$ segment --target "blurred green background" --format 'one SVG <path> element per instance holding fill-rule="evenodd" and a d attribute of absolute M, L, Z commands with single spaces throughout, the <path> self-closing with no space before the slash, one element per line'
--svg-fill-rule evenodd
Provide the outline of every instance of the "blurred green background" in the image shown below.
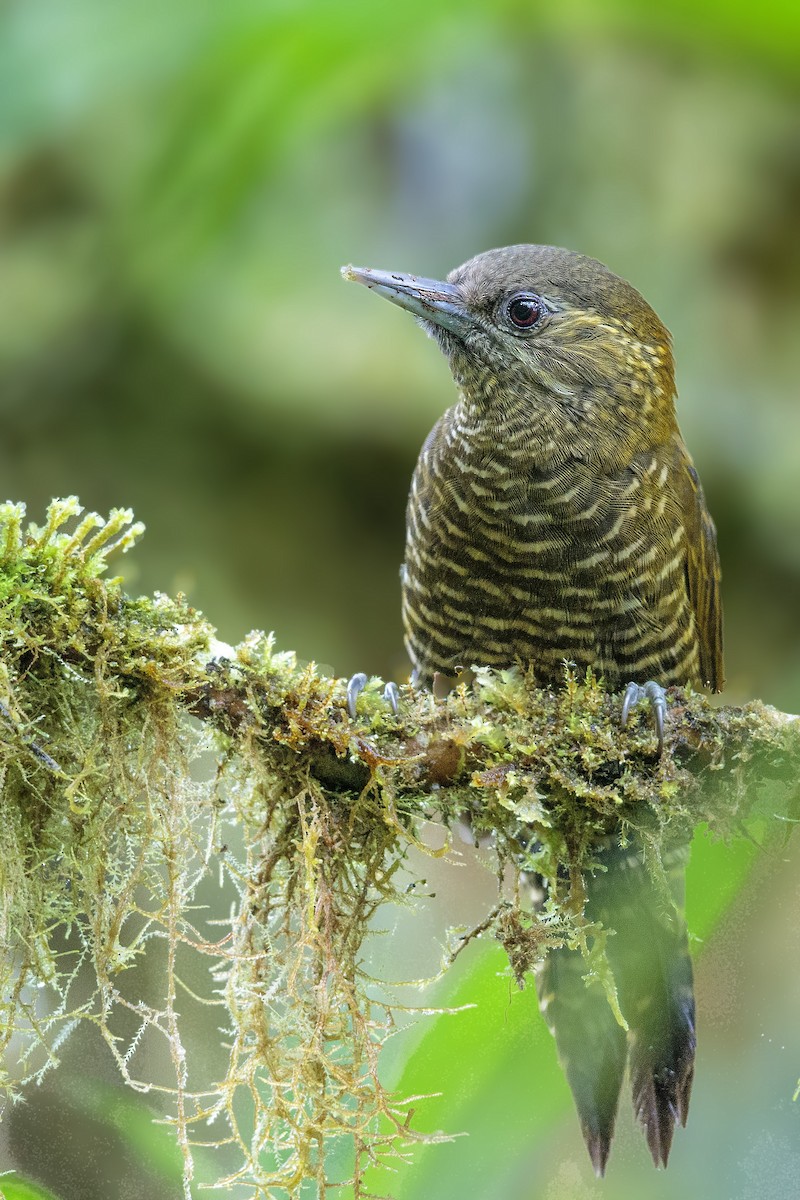
<path fill-rule="evenodd" d="M 408 0 L 398 3 L 242 0 L 6 0 L 0 10 L 0 472 L 5 496 L 25 500 L 36 519 L 51 496 L 77 493 L 89 509 L 131 504 L 149 532 L 126 569 L 131 591 L 184 590 L 232 642 L 254 627 L 276 629 L 279 645 L 336 671 L 404 676 L 398 589 L 407 484 L 423 436 L 454 394 L 445 362 L 409 319 L 338 278 L 345 261 L 438 276 L 481 249 L 521 240 L 562 244 L 599 257 L 645 293 L 675 335 L 681 421 L 717 521 L 723 563 L 729 699 L 755 697 L 800 712 L 800 237 L 800 10 L 794 2 L 565 0 L 556 5 Z M 722 851 L 698 843 L 688 894 L 694 932 L 705 939 L 697 968 L 702 1042 L 692 1114 L 666 1175 L 656 1175 L 625 1111 L 606 1182 L 595 1183 L 530 990 L 513 996 L 496 953 L 473 951 L 437 996 L 481 1001 L 475 1013 L 432 1021 L 386 1061 L 406 1090 L 446 1093 L 419 1113 L 422 1125 L 471 1135 L 422 1154 L 408 1175 L 375 1182 L 405 1200 L 444 1200 L 469 1194 L 508 1200 L 701 1196 L 716 1200 L 796 1197 L 800 1188 L 800 1106 L 791 1097 L 800 1068 L 797 849 Z M 98 1046 L 75 1039 L 63 1066 L 0 1131 L 0 1167 L 18 1166 L 69 1200 L 180 1194 L 168 1148 L 132 1111 L 112 1121 L 100 1091 L 113 1076 Z M 491 893 L 492 883 L 468 856 L 460 868 L 421 864 L 440 901 L 411 924 L 400 917 L 386 969 L 409 978 L 432 968 L 444 924 L 465 922 Z M 89 1099 L 74 1082 L 96 1056 L 98 1079 Z M 420 966 L 408 946 L 433 947 Z"/>

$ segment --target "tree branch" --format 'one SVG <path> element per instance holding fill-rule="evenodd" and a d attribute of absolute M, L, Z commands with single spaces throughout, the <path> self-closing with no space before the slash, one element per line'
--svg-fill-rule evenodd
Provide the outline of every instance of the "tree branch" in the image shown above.
<path fill-rule="evenodd" d="M 502 940 L 519 981 L 550 945 L 586 944 L 582 880 L 608 837 L 636 837 L 657 872 L 664 848 L 687 840 L 700 822 L 722 837 L 735 836 L 754 815 L 787 829 L 798 818 L 800 720 L 760 704 L 716 707 L 702 696 L 671 688 L 665 752 L 660 758 L 646 712 L 620 728 L 620 699 L 566 665 L 563 689 L 542 691 L 522 669 L 483 670 L 442 701 L 404 687 L 397 717 L 382 700 L 382 680 L 370 681 L 353 722 L 345 708 L 345 681 L 326 678 L 258 632 L 231 648 L 183 597 L 129 598 L 116 580 L 103 581 L 110 556 L 128 549 L 141 531 L 127 511 L 82 517 L 75 498 L 52 503 L 44 526 L 24 529 L 22 505 L 0 505 L 0 767 L 6 816 L 0 832 L 3 968 L 0 972 L 0 1046 L 19 1036 L 25 1048 L 10 1088 L 53 1063 L 62 1032 L 79 1017 L 99 1024 L 127 1079 L 136 1042 L 123 1054 L 110 1022 L 121 1004 L 165 1038 L 176 1070 L 174 1116 L 184 1154 L 187 1197 L 193 1170 L 191 1146 L 213 1112 L 224 1113 L 242 1158 L 240 1178 L 270 1194 L 298 1195 L 303 1180 L 326 1178 L 319 1132 L 352 1136 L 357 1164 L 392 1154 L 416 1137 L 406 1109 L 384 1091 L 377 1072 L 377 1050 L 393 1024 L 392 1006 L 362 974 L 362 944 L 379 905 L 404 900 L 395 878 L 425 821 L 468 826 L 477 840 L 492 839 L 499 873 L 535 870 L 556 883 L 545 911 L 532 913 L 514 886 L 480 925 Z M 167 940 L 172 964 L 178 944 L 212 957 L 233 1031 L 226 1079 L 190 1087 L 170 965 L 161 1002 L 125 998 L 119 975 L 147 952 L 154 936 Z M 221 870 L 236 901 L 225 938 L 196 927 L 193 899 L 198 882 Z M 90 964 L 96 982 L 88 1000 L 73 998 L 73 982 Z M 198 778 L 191 761 L 209 749 L 210 734 L 218 768 Z M 43 1016 L 33 999 L 43 983 L 54 1000 Z M 249 1118 L 237 1102 L 243 1088 L 251 1098 Z"/>

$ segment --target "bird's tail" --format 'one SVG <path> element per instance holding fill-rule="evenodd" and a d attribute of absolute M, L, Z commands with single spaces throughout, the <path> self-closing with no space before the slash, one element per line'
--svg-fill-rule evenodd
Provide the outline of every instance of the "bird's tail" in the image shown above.
<path fill-rule="evenodd" d="M 587 882 L 586 916 L 609 931 L 605 951 L 628 1032 L 619 1023 L 599 982 L 586 983 L 587 963 L 579 951 L 563 948 L 549 953 L 536 978 L 541 1007 L 553 1035 L 574 1098 L 589 1153 L 598 1176 L 604 1172 L 627 1058 L 629 1064 L 634 1112 L 643 1127 L 654 1162 L 666 1166 L 676 1122 L 686 1123 L 693 1073 L 696 1040 L 692 969 L 683 910 L 685 850 L 676 851 L 667 866 L 669 889 L 658 887 L 635 850 L 610 847 L 603 856 L 604 871 L 596 872 Z"/>
<path fill-rule="evenodd" d="M 580 951 L 566 948 L 551 950 L 537 970 L 536 982 L 540 1008 L 555 1039 L 559 1058 L 574 1098 L 584 1139 L 597 1176 L 604 1174 L 613 1134 L 619 1094 L 624 1074 L 627 1055 L 627 1038 L 608 1001 L 604 988 L 597 982 L 586 983 L 587 963 Z"/>

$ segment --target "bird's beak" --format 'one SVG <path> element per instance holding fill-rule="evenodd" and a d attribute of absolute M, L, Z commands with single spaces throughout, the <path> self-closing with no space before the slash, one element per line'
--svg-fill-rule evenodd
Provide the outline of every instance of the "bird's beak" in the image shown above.
<path fill-rule="evenodd" d="M 457 288 L 448 282 L 416 277 L 412 275 L 364 268 L 347 265 L 340 270 L 344 278 L 362 284 L 422 319 L 440 326 L 459 337 L 464 337 L 475 325 L 474 319 L 467 309 Z"/>

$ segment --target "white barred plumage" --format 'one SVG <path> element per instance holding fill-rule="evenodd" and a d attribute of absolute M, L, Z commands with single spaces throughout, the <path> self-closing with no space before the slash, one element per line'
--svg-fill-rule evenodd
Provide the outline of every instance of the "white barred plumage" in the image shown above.
<path fill-rule="evenodd" d="M 406 644 L 417 681 L 426 686 L 474 665 L 506 667 L 519 662 L 545 687 L 561 684 L 565 660 L 595 671 L 612 690 L 629 684 L 624 711 L 640 684 L 651 699 L 668 684 L 699 685 L 719 690 L 723 682 L 720 574 L 714 525 L 675 418 L 673 362 L 668 332 L 637 290 L 596 261 L 554 247 L 522 245 L 480 254 L 440 281 L 349 267 L 344 273 L 414 313 L 447 355 L 460 396 L 427 436 L 409 490 L 402 596 Z M 554 1035 L 593 1164 L 600 1175 L 605 1169 L 626 1061 L 630 1067 L 634 1104 L 655 1162 L 666 1165 L 675 1122 L 686 1122 L 695 1054 L 692 969 L 684 920 L 682 848 L 669 868 L 672 909 L 650 877 L 635 845 L 622 850 L 611 841 L 600 852 L 605 869 L 586 878 L 586 915 L 614 932 L 606 950 L 628 1029 L 620 1027 L 602 989 L 585 985 L 586 964 L 578 950 L 552 950 L 536 974 L 541 1009 Z"/>

